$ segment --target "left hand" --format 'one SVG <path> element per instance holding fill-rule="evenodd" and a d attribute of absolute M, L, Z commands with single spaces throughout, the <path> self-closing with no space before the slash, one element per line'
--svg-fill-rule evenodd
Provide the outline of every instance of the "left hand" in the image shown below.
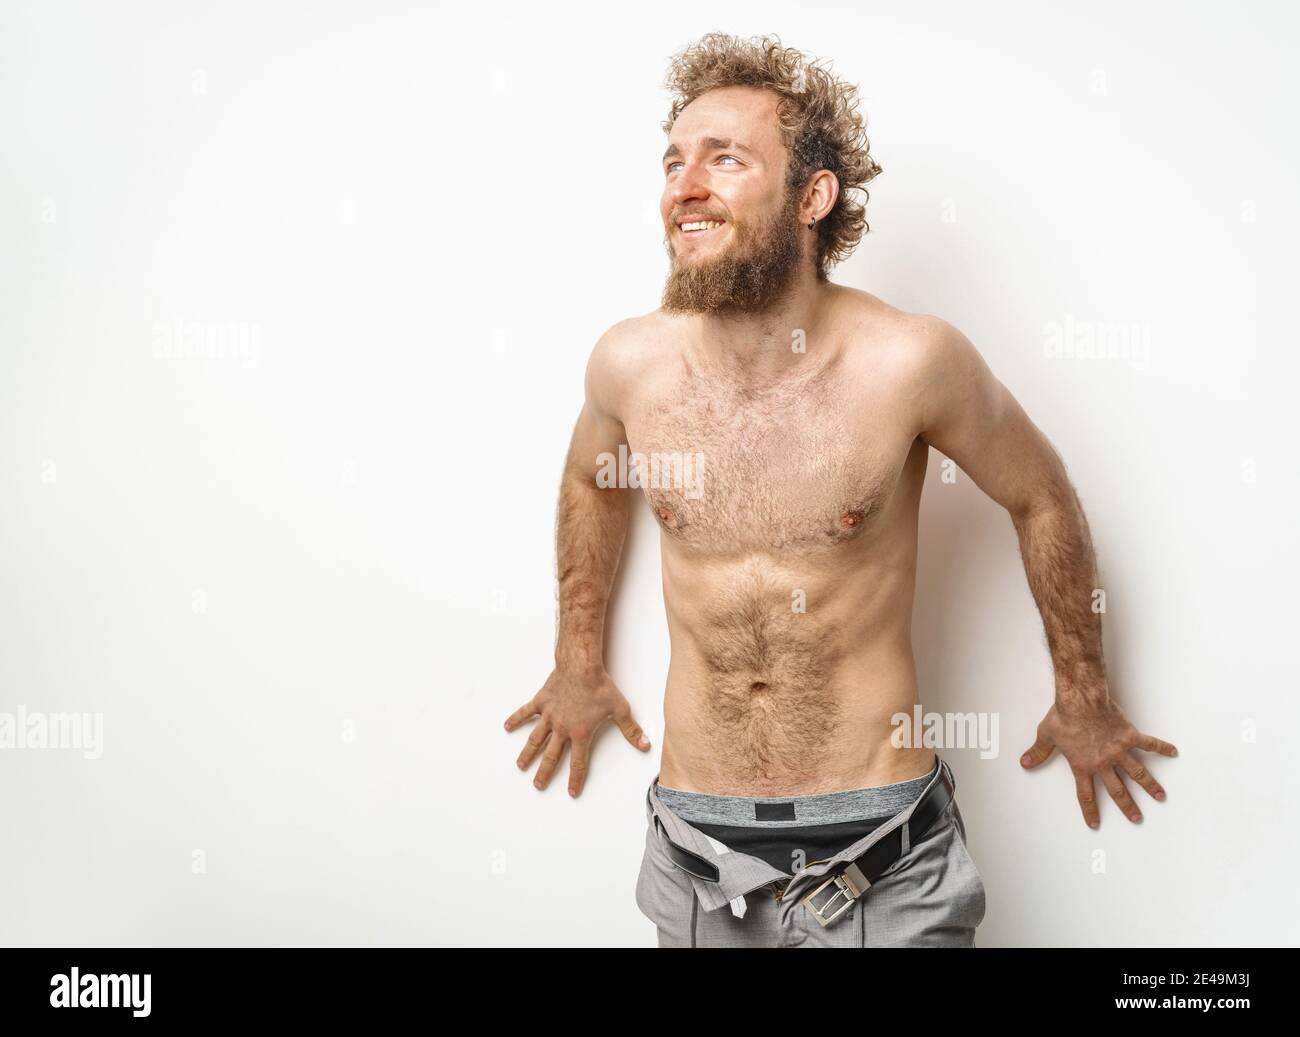
<path fill-rule="evenodd" d="M 1055 703 L 1038 726 L 1036 741 L 1021 759 L 1022 766 L 1031 769 L 1043 764 L 1057 748 L 1066 758 L 1075 776 L 1078 800 L 1086 823 L 1093 828 L 1099 827 L 1099 812 L 1095 794 L 1094 776 L 1100 776 L 1110 795 L 1133 823 L 1141 822 L 1142 815 L 1119 775 L 1121 769 L 1159 801 L 1165 799 L 1165 790 L 1133 754 L 1135 749 L 1160 753 L 1174 758 L 1178 751 L 1172 744 L 1139 732 L 1127 719 L 1114 701 L 1108 698 L 1097 704 L 1084 704 L 1063 713 Z"/>

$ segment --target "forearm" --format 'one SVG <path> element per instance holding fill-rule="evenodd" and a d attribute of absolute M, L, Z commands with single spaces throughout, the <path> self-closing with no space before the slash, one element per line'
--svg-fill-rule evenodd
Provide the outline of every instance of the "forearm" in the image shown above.
<path fill-rule="evenodd" d="M 563 479 L 558 509 L 556 539 L 558 611 L 556 653 L 557 668 L 591 670 L 603 667 L 603 637 L 607 604 L 626 535 L 629 512 L 628 490 L 617 488 L 601 488 L 585 475 L 569 470 Z"/>
<path fill-rule="evenodd" d="M 1058 707 L 1067 710 L 1096 705 L 1109 697 L 1103 654 L 1101 615 L 1094 607 L 1095 591 L 1099 590 L 1095 555 L 1086 518 L 1076 492 L 1067 482 L 1047 503 L 1014 519 L 1027 578 L 1044 625 L 1055 676 Z"/>

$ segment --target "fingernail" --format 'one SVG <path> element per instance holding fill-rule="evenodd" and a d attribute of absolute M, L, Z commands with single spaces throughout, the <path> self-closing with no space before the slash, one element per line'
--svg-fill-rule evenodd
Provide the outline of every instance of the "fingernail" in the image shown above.
<path fill-rule="evenodd" d="M 1175 747 L 1171 752 L 1171 756 L 1175 757 L 1179 755 L 1178 751 Z"/>
<path fill-rule="evenodd" d="M 639 741 L 638 745 L 639 744 L 641 748 L 648 748 L 650 744 L 648 738 L 642 736 Z"/>
<path fill-rule="evenodd" d="M 569 793 L 570 797 L 576 798 L 577 794 L 576 790 L 569 788 Z"/>
<path fill-rule="evenodd" d="M 1091 828 L 1095 829 L 1099 827 L 1099 821 L 1090 821 L 1088 823 Z"/>
<path fill-rule="evenodd" d="M 1030 755 L 1026 754 L 1022 756 L 1020 761 L 1022 765 L 1027 766 L 1030 764 L 1031 760 Z"/>
<path fill-rule="evenodd" d="M 1156 792 L 1156 798 L 1161 801 L 1165 800 L 1166 796 L 1165 792 L 1162 790 Z"/>
<path fill-rule="evenodd" d="M 542 788 L 542 785 L 540 781 L 535 780 L 533 784 L 535 788 L 540 789 Z"/>

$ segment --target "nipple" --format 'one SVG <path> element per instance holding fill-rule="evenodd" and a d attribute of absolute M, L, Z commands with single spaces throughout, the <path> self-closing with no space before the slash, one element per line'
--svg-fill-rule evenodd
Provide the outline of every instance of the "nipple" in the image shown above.
<path fill-rule="evenodd" d="M 861 525 L 865 518 L 864 512 L 857 510 L 846 512 L 840 517 L 840 525 L 847 529 L 852 529 Z"/>

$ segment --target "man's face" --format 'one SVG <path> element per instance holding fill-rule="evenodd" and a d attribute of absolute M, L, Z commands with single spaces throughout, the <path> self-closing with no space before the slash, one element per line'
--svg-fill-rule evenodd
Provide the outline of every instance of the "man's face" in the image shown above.
<path fill-rule="evenodd" d="M 777 124 L 777 96 L 770 91 L 748 87 L 728 87 L 709 91 L 687 105 L 673 125 L 663 163 L 666 180 L 661 205 L 671 266 L 664 292 L 663 307 L 672 311 L 702 313 L 758 311 L 778 300 L 793 282 L 803 256 L 797 213 L 798 197 L 785 186 L 788 155 Z"/>

